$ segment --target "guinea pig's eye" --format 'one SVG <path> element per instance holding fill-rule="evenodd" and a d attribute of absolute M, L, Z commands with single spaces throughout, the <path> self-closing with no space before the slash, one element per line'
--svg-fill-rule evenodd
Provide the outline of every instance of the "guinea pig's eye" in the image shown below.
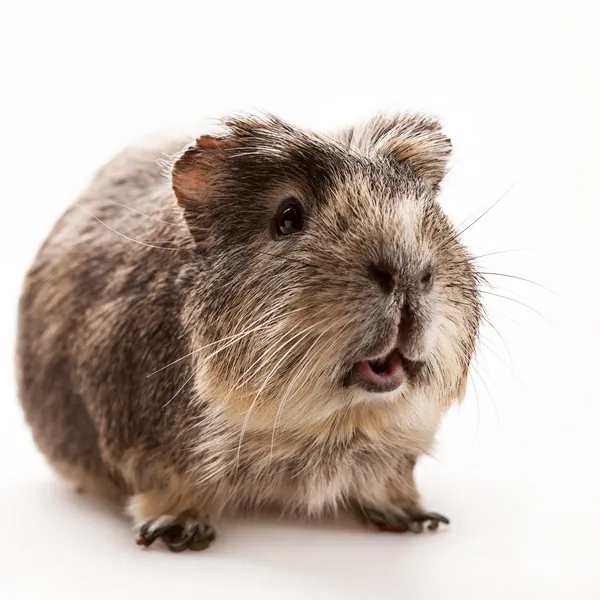
<path fill-rule="evenodd" d="M 293 198 L 287 198 L 280 206 L 274 218 L 274 234 L 278 237 L 288 236 L 302 231 L 305 219 L 303 207 L 297 199 Z"/>

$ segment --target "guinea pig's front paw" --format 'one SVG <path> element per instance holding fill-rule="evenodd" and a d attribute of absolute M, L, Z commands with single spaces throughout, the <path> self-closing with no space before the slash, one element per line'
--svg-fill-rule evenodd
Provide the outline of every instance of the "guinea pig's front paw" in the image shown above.
<path fill-rule="evenodd" d="M 416 507 L 408 509 L 398 509 L 382 511 L 376 509 L 361 507 L 360 512 L 363 518 L 368 522 L 375 525 L 379 530 L 402 533 L 408 531 L 419 533 L 423 531 L 425 525 L 427 525 L 427 529 L 431 531 L 437 530 L 440 523 L 447 525 L 450 523 L 449 519 L 439 513 L 424 511 L 423 509 Z"/>
<path fill-rule="evenodd" d="M 215 530 L 209 525 L 201 522 L 191 517 L 182 515 L 178 516 L 164 515 L 147 521 L 139 529 L 137 540 L 138 546 L 150 547 L 159 537 L 172 552 L 179 552 L 188 549 L 197 551 L 207 549 L 215 538 Z"/>

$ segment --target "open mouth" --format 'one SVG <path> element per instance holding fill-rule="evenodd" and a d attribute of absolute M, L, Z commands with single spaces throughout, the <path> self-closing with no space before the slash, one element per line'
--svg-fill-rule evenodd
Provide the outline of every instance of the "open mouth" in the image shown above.
<path fill-rule="evenodd" d="M 406 374 L 404 365 L 405 361 L 398 350 L 394 349 L 388 354 L 372 360 L 364 360 L 356 362 L 349 373 L 347 381 L 350 384 L 354 384 L 369 392 L 389 392 L 395 390 L 400 387 L 405 380 Z"/>

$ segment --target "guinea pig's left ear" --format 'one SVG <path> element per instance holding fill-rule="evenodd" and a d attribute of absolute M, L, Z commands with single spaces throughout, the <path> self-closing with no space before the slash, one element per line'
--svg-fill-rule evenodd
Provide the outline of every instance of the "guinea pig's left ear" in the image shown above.
<path fill-rule="evenodd" d="M 413 171 L 431 183 L 434 187 L 438 186 L 446 173 L 448 161 L 452 150 L 451 140 L 443 132 L 440 122 L 434 119 L 416 114 L 405 114 L 390 116 L 379 116 L 366 123 L 361 131 L 355 130 L 353 136 L 359 145 L 368 146 L 379 154 L 392 158 L 399 162 L 408 164 Z"/>
<path fill-rule="evenodd" d="M 233 147 L 233 141 L 227 138 L 206 135 L 196 139 L 195 144 L 185 149 L 175 161 L 172 168 L 172 184 L 174 192 L 179 204 L 185 209 L 192 209 L 197 208 L 199 202 L 204 198 L 212 184 L 216 181 L 225 164 L 227 151 Z"/>

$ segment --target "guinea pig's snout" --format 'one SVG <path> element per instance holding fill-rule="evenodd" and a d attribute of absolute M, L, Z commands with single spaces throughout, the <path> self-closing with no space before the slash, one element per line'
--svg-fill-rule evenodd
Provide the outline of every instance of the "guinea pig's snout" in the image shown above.
<path fill-rule="evenodd" d="M 380 261 L 376 262 L 371 262 L 368 268 L 368 274 L 370 279 L 374 281 L 385 294 L 390 294 L 398 287 L 398 270 L 390 263 L 386 261 Z"/>
<path fill-rule="evenodd" d="M 409 303 L 405 299 L 407 294 L 399 294 L 403 299 L 397 309 L 397 314 L 395 318 L 390 315 L 386 318 L 387 324 L 381 331 L 381 336 L 365 353 L 363 359 L 355 363 L 345 380 L 345 384 L 353 384 L 367 391 L 374 392 L 387 392 L 392 391 L 400 387 L 406 378 L 416 375 L 421 369 L 423 365 L 423 345 L 425 330 L 424 322 L 419 317 Z M 386 286 L 391 283 L 383 278 L 381 285 Z"/>
<path fill-rule="evenodd" d="M 388 392 L 399 388 L 406 379 L 417 374 L 421 370 L 426 352 L 428 324 L 429 320 L 423 307 L 426 303 L 425 297 L 432 288 L 434 275 L 430 265 L 420 269 L 405 265 L 403 269 L 389 260 L 373 260 L 368 265 L 367 270 L 369 279 L 376 285 L 376 289 L 391 300 L 386 302 L 382 313 L 377 317 L 377 309 L 374 316 L 378 323 L 374 327 L 378 332 L 378 337 L 363 354 L 362 359 L 355 363 L 345 379 L 345 385 L 353 384 L 369 392 Z"/>
<path fill-rule="evenodd" d="M 387 296 L 397 291 L 405 292 L 405 288 L 410 287 L 420 293 L 426 293 L 431 289 L 433 282 L 433 272 L 431 266 L 429 265 L 419 271 L 413 281 L 403 281 L 399 274 L 399 269 L 388 261 L 385 260 L 381 261 L 372 261 L 368 267 L 368 275 Z"/>

